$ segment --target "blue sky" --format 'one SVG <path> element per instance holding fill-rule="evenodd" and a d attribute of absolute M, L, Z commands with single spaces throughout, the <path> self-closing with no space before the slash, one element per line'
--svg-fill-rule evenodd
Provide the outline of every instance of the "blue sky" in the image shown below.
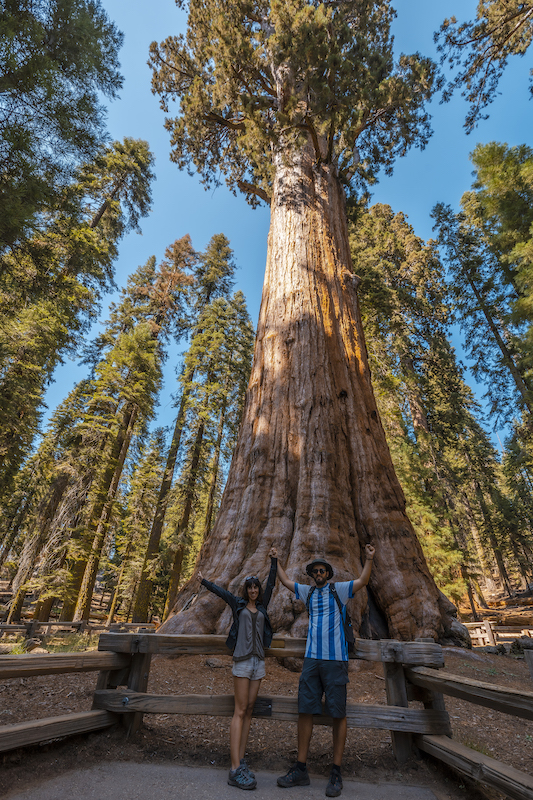
<path fill-rule="evenodd" d="M 146 64 L 150 42 L 185 31 L 185 14 L 170 0 L 101 0 L 108 15 L 126 35 L 121 54 L 121 66 L 125 80 L 120 99 L 109 105 L 108 128 L 113 139 L 121 139 L 125 136 L 146 139 L 156 157 L 152 212 L 141 224 L 142 235 L 131 233 L 122 241 L 116 267 L 116 283 L 124 286 L 128 275 L 153 254 L 160 261 L 166 247 L 177 238 L 189 233 L 195 248 L 201 251 L 214 233 L 223 232 L 230 240 L 238 267 L 236 287 L 244 292 L 254 324 L 258 316 L 266 257 L 269 212 L 267 208 L 252 210 L 242 197 L 234 197 L 224 186 L 206 193 L 197 177 L 181 172 L 169 159 L 168 133 L 163 129 L 164 115 L 150 89 L 151 72 Z M 466 109 L 464 101 L 458 96 L 450 103 L 441 106 L 437 97 L 431 104 L 434 134 L 424 151 L 414 150 L 397 162 L 393 176 L 383 176 L 374 188 L 372 202 L 388 203 L 396 212 L 404 212 L 418 235 L 426 239 L 432 236 L 430 211 L 438 200 L 458 208 L 460 197 L 470 186 L 472 169 L 468 156 L 478 142 L 501 141 L 513 145 L 530 142 L 533 114 L 528 89 L 530 63 L 527 58 L 513 58 L 500 85 L 500 95 L 490 108 L 490 116 L 468 137 L 462 128 Z M 397 17 L 394 26 L 397 53 L 420 53 L 436 57 L 433 35 L 445 17 L 456 15 L 460 21 L 473 18 L 477 4 L 472 0 L 437 2 L 430 0 L 396 0 Z M 86 373 L 86 368 L 70 363 L 59 369 L 47 395 L 50 412 Z M 176 391 L 175 370 L 178 354 L 174 352 L 168 362 L 158 424 L 169 425 L 172 421 L 172 393 Z M 110 296 L 104 299 L 101 318 L 106 319 Z"/>

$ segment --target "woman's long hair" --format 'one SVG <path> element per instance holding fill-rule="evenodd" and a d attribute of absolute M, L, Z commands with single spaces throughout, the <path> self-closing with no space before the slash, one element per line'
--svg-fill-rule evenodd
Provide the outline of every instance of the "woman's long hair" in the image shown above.
<path fill-rule="evenodd" d="M 263 592 L 261 584 L 259 578 L 255 576 L 248 576 L 245 580 L 242 588 L 241 593 L 242 598 L 248 602 L 249 600 L 248 589 L 252 586 L 257 586 L 259 590 L 258 596 L 255 604 L 263 604 Z"/>

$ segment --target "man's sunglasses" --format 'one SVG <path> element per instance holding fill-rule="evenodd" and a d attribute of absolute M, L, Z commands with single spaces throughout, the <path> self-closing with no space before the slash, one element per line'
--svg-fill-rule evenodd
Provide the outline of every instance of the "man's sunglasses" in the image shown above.
<path fill-rule="evenodd" d="M 324 568 L 316 568 L 312 570 L 312 575 L 325 574 L 327 573 L 327 570 Z"/>

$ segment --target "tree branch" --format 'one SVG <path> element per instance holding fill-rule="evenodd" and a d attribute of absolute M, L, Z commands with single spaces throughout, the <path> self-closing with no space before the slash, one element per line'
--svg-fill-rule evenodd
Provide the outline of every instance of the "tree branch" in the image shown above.
<path fill-rule="evenodd" d="M 238 187 L 243 193 L 250 194 L 254 194 L 269 205 L 270 205 L 271 201 L 271 197 L 264 190 L 257 186 L 246 181 L 240 180 L 236 181 Z"/>
<path fill-rule="evenodd" d="M 244 122 L 240 121 L 234 121 L 230 119 L 225 118 L 221 115 L 213 111 L 211 111 L 203 117 L 206 123 L 213 123 L 225 128 L 233 130 L 245 130 Z"/>

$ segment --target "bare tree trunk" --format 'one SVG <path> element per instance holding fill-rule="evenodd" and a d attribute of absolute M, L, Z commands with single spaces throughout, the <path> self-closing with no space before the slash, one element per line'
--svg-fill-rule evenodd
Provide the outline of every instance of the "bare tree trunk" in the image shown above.
<path fill-rule="evenodd" d="M 169 585 L 163 615 L 163 620 L 165 620 L 174 606 L 178 596 L 178 591 L 185 548 L 183 544 L 180 544 L 176 550 L 171 568 L 169 574 Z"/>
<path fill-rule="evenodd" d="M 52 596 L 43 601 L 39 601 L 36 606 L 33 618 L 41 622 L 46 622 L 49 620 L 51 612 L 57 597 Z"/>
<path fill-rule="evenodd" d="M 487 305 L 472 276 L 471 270 L 466 269 L 465 274 L 467 279 L 493 336 L 502 355 L 502 359 L 505 366 L 509 369 L 515 384 L 517 390 L 521 397 L 524 406 L 531 415 L 533 408 L 530 388 L 527 384 L 522 373 L 498 328 L 491 315 Z"/>
<path fill-rule="evenodd" d="M 488 609 L 488 605 L 484 597 L 482 590 L 478 581 L 475 576 L 471 576 L 471 579 L 474 590 L 478 598 L 478 603 L 483 609 Z"/>
<path fill-rule="evenodd" d="M 114 471 L 110 485 L 108 486 L 104 505 L 101 509 L 99 517 L 89 521 L 91 531 L 96 523 L 96 528 L 90 552 L 86 561 L 85 569 L 73 618 L 75 620 L 89 620 L 90 616 L 92 597 L 102 550 L 117 491 L 139 410 L 138 406 L 130 405 L 128 412 L 124 414 L 123 426 L 117 437 L 117 441 L 121 442 L 120 453 Z"/>
<path fill-rule="evenodd" d="M 214 452 L 210 468 L 210 481 L 208 499 L 205 515 L 203 541 L 205 541 L 211 532 L 216 493 L 218 480 L 220 458 L 227 408 L 225 403 L 220 413 L 217 434 L 217 438 L 215 443 Z"/>
<path fill-rule="evenodd" d="M 156 509 L 147 545 L 132 617 L 133 622 L 147 622 L 149 603 L 153 587 L 152 572 L 154 559 L 157 557 L 166 514 L 171 487 L 184 424 L 187 404 L 190 392 L 189 385 L 194 376 L 194 370 L 190 370 L 184 383 L 184 387 L 163 477 L 159 492 Z"/>
<path fill-rule="evenodd" d="M 493 596 L 496 592 L 496 587 L 492 575 L 495 562 L 490 557 L 490 553 L 483 545 L 480 532 L 468 496 L 465 492 L 462 496 L 464 506 L 465 506 L 470 526 L 470 531 L 475 547 L 482 576 L 485 589 Z"/>
<path fill-rule="evenodd" d="M 174 607 L 178 594 L 178 590 L 185 547 L 184 537 L 188 527 L 194 499 L 205 427 L 204 422 L 200 422 L 198 429 L 194 446 L 184 494 L 184 506 L 176 532 L 176 537 L 178 544 L 170 574 L 170 579 L 163 617 L 165 620 Z"/>
<path fill-rule="evenodd" d="M 69 482 L 69 477 L 67 473 L 61 473 L 54 482 L 46 504 L 42 503 L 38 511 L 38 515 L 28 535 L 24 545 L 20 561 L 19 569 L 13 583 L 13 597 L 7 621 L 11 623 L 19 620 L 27 588 L 27 583 L 31 576 L 37 560 L 45 543 L 53 520 L 59 504 Z"/>
<path fill-rule="evenodd" d="M 421 431 L 427 437 L 430 431 L 427 419 L 427 415 L 420 397 L 420 391 L 417 383 L 413 360 L 411 356 L 403 354 L 400 359 L 401 366 L 404 374 L 407 391 L 407 395 L 411 416 L 416 437 L 419 437 Z"/>
<path fill-rule="evenodd" d="M 319 554 L 332 563 L 337 581 L 360 574 L 362 547 L 369 541 L 377 547 L 370 591 L 387 622 L 391 636 L 409 640 L 418 637 L 454 638 L 453 627 L 461 638 L 463 629 L 455 619 L 455 608 L 439 592 L 429 572 L 417 537 L 405 512 L 405 500 L 394 471 L 373 394 L 350 257 L 344 195 L 333 166 L 317 162 L 309 148 L 302 148 L 292 160 L 277 155 L 266 275 L 252 372 L 238 441 L 217 521 L 200 554 L 199 566 L 206 577 L 236 592 L 247 574 L 266 575 L 269 548 L 275 544 L 291 578 L 305 581 L 305 565 Z M 196 602 L 164 623 L 164 632 L 212 632 L 226 629 L 229 619 L 227 610 L 207 592 L 201 592 Z M 268 609 L 276 630 L 298 635 L 303 634 L 308 619 L 290 593 L 278 586 Z M 366 606 L 366 592 L 360 592 L 351 605 L 358 628 Z M 177 605 L 183 607 L 197 589 L 192 581 L 181 592 Z"/>
<path fill-rule="evenodd" d="M 511 597 L 516 595 L 511 585 L 501 548 L 497 540 L 492 524 L 491 513 L 486 504 L 482 489 L 478 481 L 474 481 L 474 486 L 487 532 L 488 539 L 495 558 L 496 563 L 501 582 L 505 592 Z"/>
<path fill-rule="evenodd" d="M 106 623 L 108 626 L 114 622 L 114 616 L 116 612 L 119 596 L 120 589 L 123 578 L 128 562 L 133 545 L 132 541 L 130 540 L 127 545 L 126 550 L 123 556 L 120 570 L 115 589 L 113 593 L 108 613 L 107 621 Z"/>

